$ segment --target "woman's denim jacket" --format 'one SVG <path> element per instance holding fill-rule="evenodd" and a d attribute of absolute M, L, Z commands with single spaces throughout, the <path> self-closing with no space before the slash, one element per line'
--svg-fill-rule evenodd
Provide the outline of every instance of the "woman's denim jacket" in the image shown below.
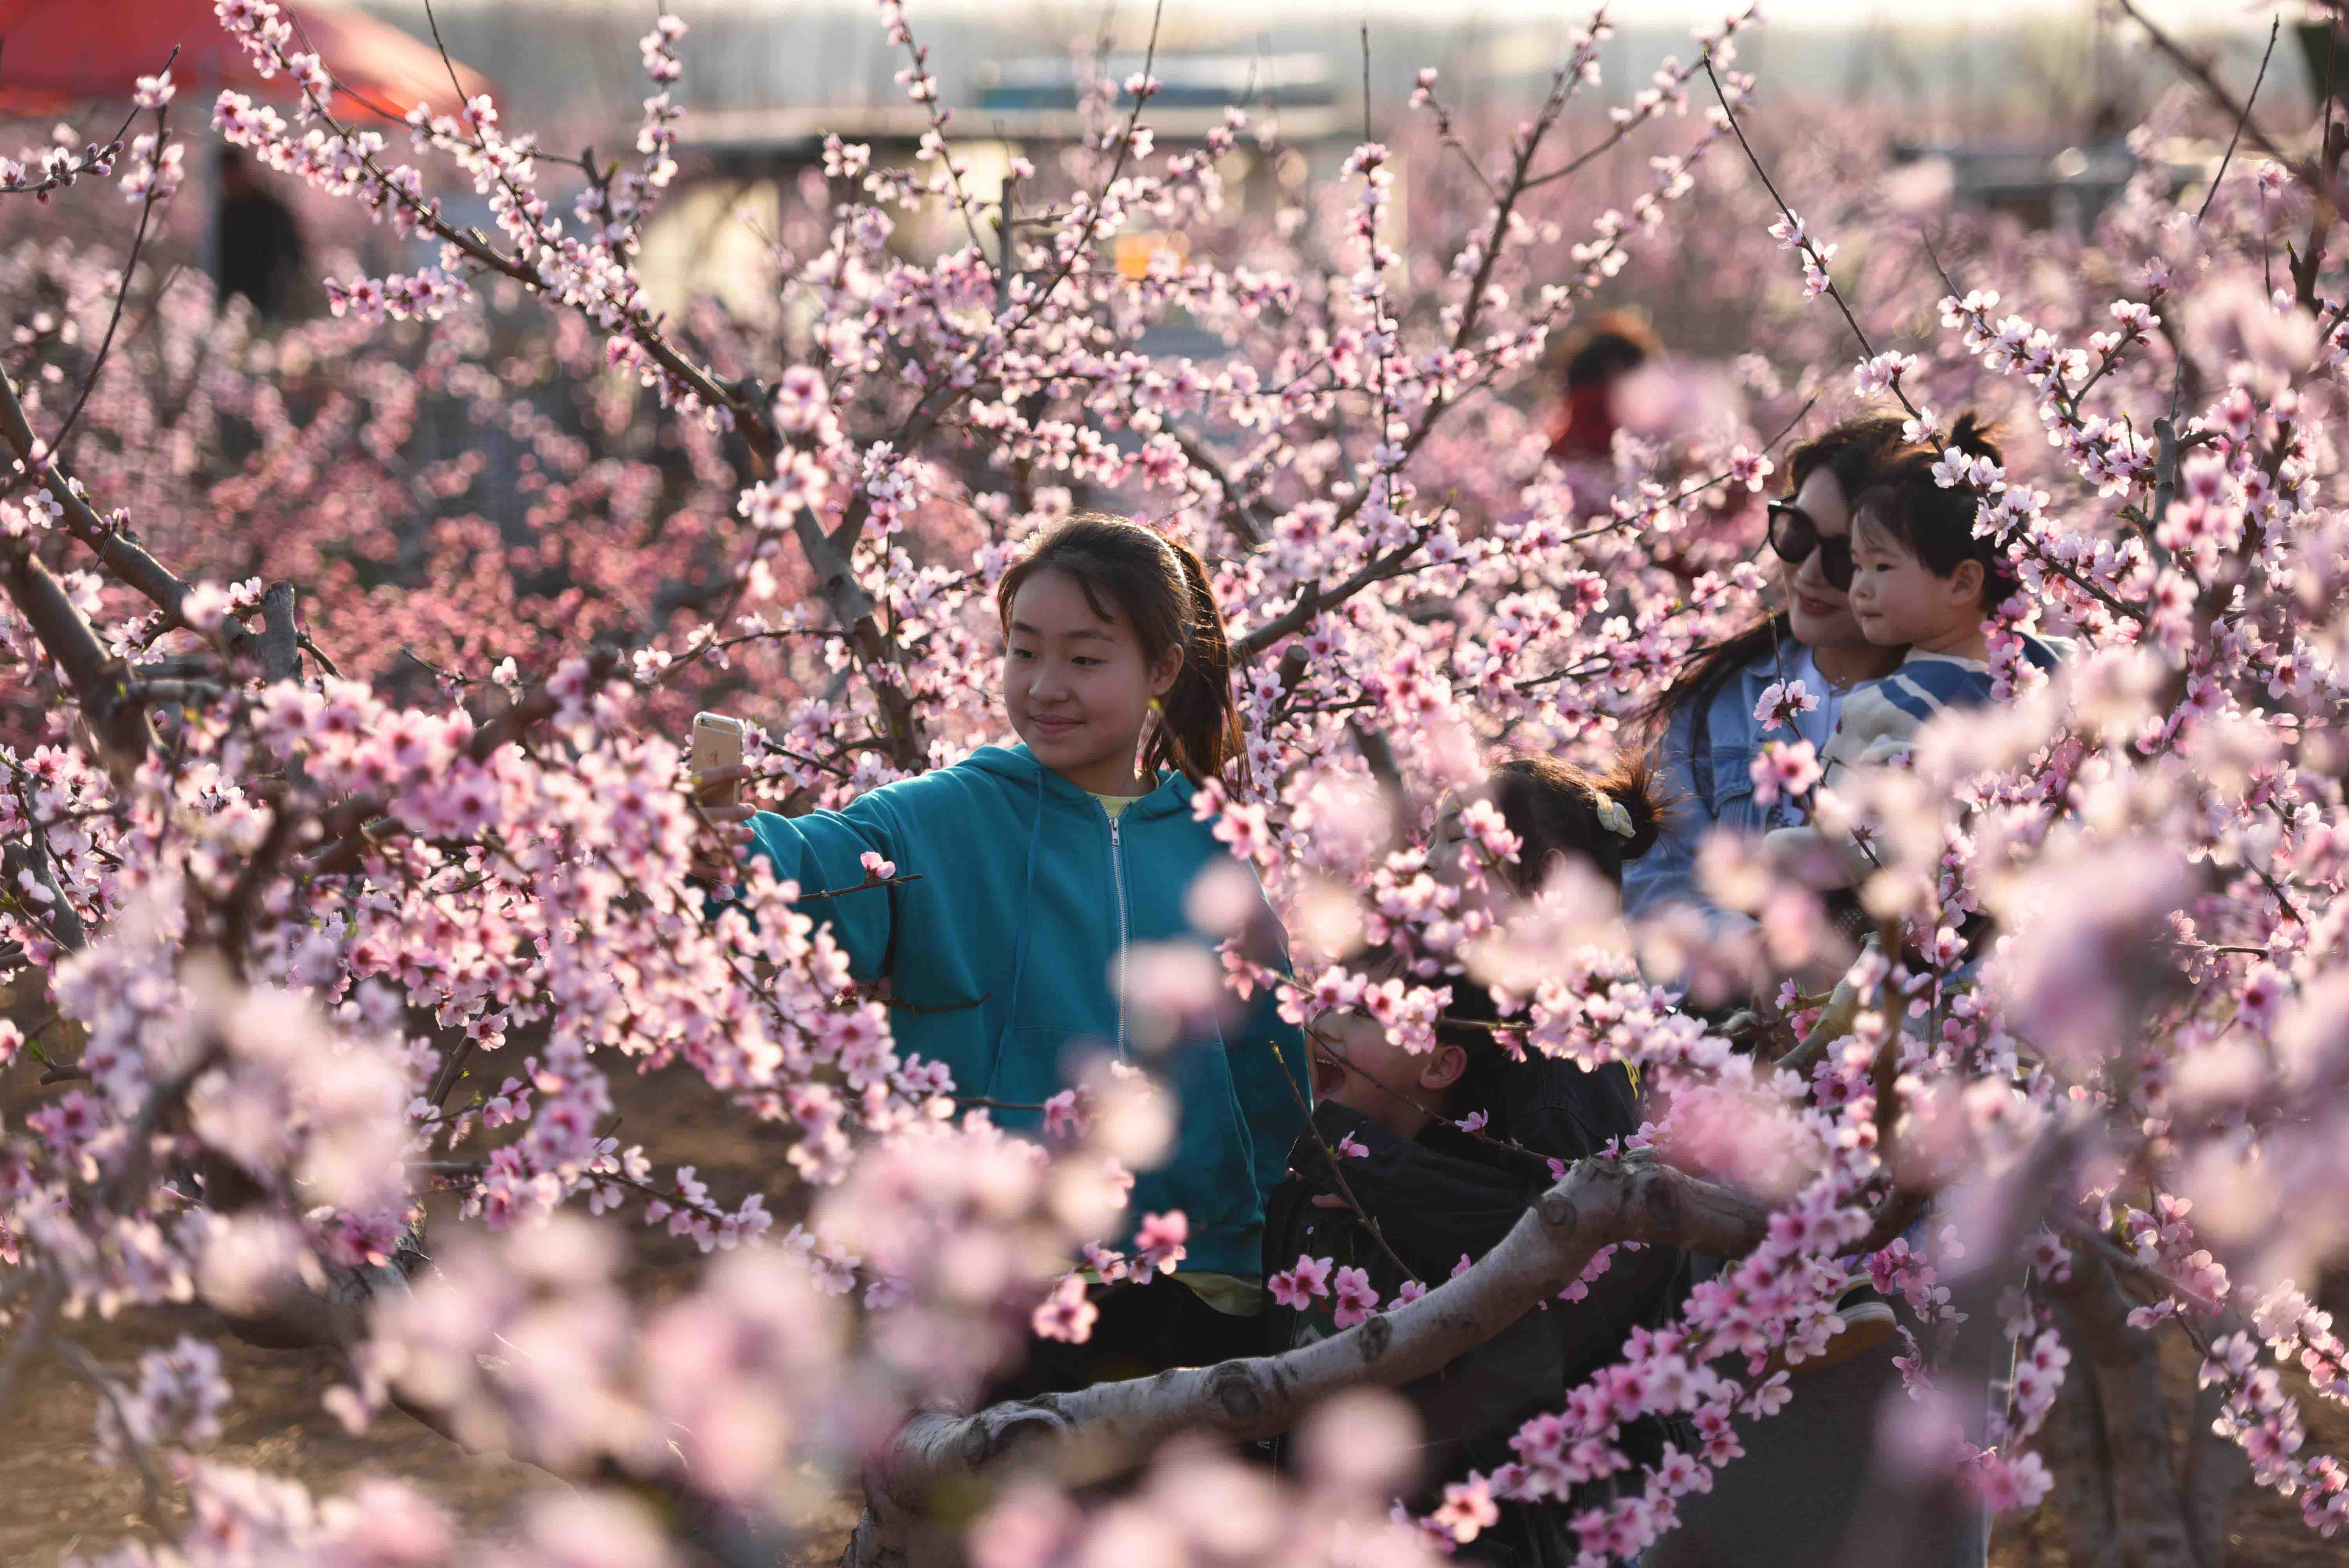
<path fill-rule="evenodd" d="M 1764 740 L 1804 738 L 1822 749 L 1833 733 L 1842 699 L 1820 676 L 1806 647 L 1790 642 L 1782 652 L 1764 655 L 1730 678 L 1703 707 L 1685 703 L 1671 716 L 1653 762 L 1665 803 L 1663 830 L 1649 852 L 1624 867 L 1623 895 L 1626 913 L 1634 919 L 1656 919 L 1675 905 L 1689 905 L 1702 913 L 1717 935 L 1754 927 L 1752 917 L 1719 908 L 1696 886 L 1695 858 L 1705 835 L 1717 826 L 1757 834 L 1808 820 L 1800 806 L 1782 797 L 1767 807 L 1756 803 L 1750 766 Z M 1795 678 L 1821 699 L 1818 707 L 1766 735 L 1754 712 L 1766 687 L 1775 681 Z"/>

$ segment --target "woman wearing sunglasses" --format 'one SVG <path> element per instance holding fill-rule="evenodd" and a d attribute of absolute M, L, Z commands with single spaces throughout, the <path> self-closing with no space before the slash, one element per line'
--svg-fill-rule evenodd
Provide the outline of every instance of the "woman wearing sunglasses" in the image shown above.
<path fill-rule="evenodd" d="M 1822 749 L 1834 731 L 1843 696 L 1860 682 L 1886 675 L 1900 663 L 1905 649 L 1873 645 L 1865 637 L 1847 601 L 1852 572 L 1849 501 L 1878 481 L 1897 456 L 1909 449 L 1899 414 L 1847 419 L 1794 449 L 1787 459 L 1790 493 L 1769 504 L 1769 538 L 1786 606 L 1763 623 L 1710 649 L 1660 697 L 1649 713 L 1661 730 L 1655 763 L 1671 806 L 1656 848 L 1624 870 L 1626 913 L 1650 920 L 1682 905 L 1701 913 L 1715 943 L 1756 928 L 1751 917 L 1715 906 L 1696 884 L 1695 856 L 1705 835 L 1718 825 L 1757 833 L 1805 820 L 1801 808 L 1783 798 L 1766 807 L 1755 802 L 1750 764 L 1764 739 L 1807 739 Z M 1767 733 L 1754 713 L 1766 686 L 1799 678 L 1819 707 Z"/>
<path fill-rule="evenodd" d="M 1656 917 L 1677 904 L 1695 907 L 1717 939 L 1756 925 L 1749 917 L 1714 906 L 1695 885 L 1693 859 L 1705 834 L 1718 825 L 1755 832 L 1804 820 L 1801 808 L 1782 799 L 1766 809 L 1754 801 L 1749 765 L 1764 740 L 1805 738 L 1824 748 L 1850 688 L 1897 668 L 1908 650 L 1868 643 L 1847 602 L 1852 573 L 1849 501 L 1892 476 L 1897 465 L 1923 449 L 1903 439 L 1899 415 L 1847 420 L 1791 452 L 1789 495 L 1769 505 L 1769 541 L 1786 606 L 1764 623 L 1707 652 L 1651 710 L 1662 725 L 1656 766 L 1671 801 L 1656 847 L 1624 868 L 1625 909 L 1635 917 Z M 1900 1383 L 1891 1345 L 1879 1343 L 1799 1367 L 1792 1405 L 1762 1428 L 1739 1427 L 1751 1451 L 1720 1475 L 1711 1492 L 1683 1499 L 1680 1525 L 1642 1558 L 1648 1568 L 1801 1568 L 1822 1562 L 1899 1560 L 1916 1568 L 1979 1568 L 1987 1559 L 1987 1529 L 1979 1509 L 1935 1502 L 1912 1511 L 1870 1509 L 1878 1426 Z M 1820 699 L 1818 707 L 1766 734 L 1754 713 L 1769 684 L 1796 679 Z M 1902 1548 L 1878 1550 L 1884 1529 L 1907 1532 Z M 1711 1274 L 1719 1260 L 1692 1258 L 1697 1278 Z"/>

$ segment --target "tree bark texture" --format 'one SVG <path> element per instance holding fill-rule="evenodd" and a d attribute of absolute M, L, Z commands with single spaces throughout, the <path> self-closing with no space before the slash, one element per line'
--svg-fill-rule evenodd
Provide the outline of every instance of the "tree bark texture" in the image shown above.
<path fill-rule="evenodd" d="M 923 1414 L 910 1419 L 864 1472 L 868 1511 L 843 1559 L 849 1568 L 954 1560 L 957 1546 L 932 1521 L 934 1500 L 1014 1460 L 1098 1474 L 1129 1464 L 1179 1431 L 1195 1429 L 1236 1444 L 1288 1430 L 1317 1403 L 1349 1387 L 1398 1387 L 1432 1373 L 1476 1346 L 1570 1284 L 1600 1247 L 1624 1241 L 1695 1248 L 1733 1257 L 1751 1251 L 1766 1234 L 1768 1211 L 1726 1189 L 1648 1159 L 1583 1161 L 1536 1202 L 1506 1238 L 1469 1271 L 1415 1301 L 1322 1341 L 1277 1356 L 1235 1360 L 996 1406 L 967 1415 Z"/>
<path fill-rule="evenodd" d="M 2218 1568 L 2224 1560 L 2227 1504 L 2248 1468 L 2237 1448 L 2208 1429 L 2217 1406 L 2209 1390 L 2198 1390 L 2182 1447 L 2175 1441 L 2158 1377 L 2159 1346 L 2153 1334 L 2129 1328 L 2127 1316 L 2134 1305 L 2107 1262 L 2085 1249 L 2075 1250 L 2071 1280 L 2057 1292 L 2078 1333 L 2070 1341 L 2085 1353 L 2086 1367 L 2075 1367 L 2072 1375 L 2093 1405 L 2094 1428 L 2101 1440 L 2098 1482 L 2109 1500 L 2111 1535 L 2092 1561 L 2122 1568 Z"/>

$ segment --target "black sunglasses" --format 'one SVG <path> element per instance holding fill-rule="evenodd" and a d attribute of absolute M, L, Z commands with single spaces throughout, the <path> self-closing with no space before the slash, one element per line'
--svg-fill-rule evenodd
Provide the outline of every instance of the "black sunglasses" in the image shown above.
<path fill-rule="evenodd" d="M 1816 548 L 1819 552 L 1823 577 L 1837 592 L 1849 591 L 1854 571 L 1849 536 L 1823 536 L 1810 515 L 1791 502 L 1772 501 L 1766 504 L 1769 542 L 1774 552 L 1790 566 L 1799 568 Z"/>

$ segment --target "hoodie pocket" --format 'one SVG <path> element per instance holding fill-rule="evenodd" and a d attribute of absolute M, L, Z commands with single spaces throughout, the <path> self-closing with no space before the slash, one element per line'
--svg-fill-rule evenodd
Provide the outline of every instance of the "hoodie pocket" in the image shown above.
<path fill-rule="evenodd" d="M 1071 1026 L 1014 1026 L 1003 1032 L 984 1085 L 978 1093 L 1002 1105 L 1039 1107 L 1069 1085 L 1062 1066 L 1077 1067 L 1091 1051 L 1108 1052 L 1112 1046 L 1097 1036 Z M 989 1112 L 999 1126 L 1025 1129 L 1041 1126 L 1042 1115 L 1037 1110 L 997 1110 Z"/>
<path fill-rule="evenodd" d="M 1253 1148 L 1223 1044 L 1214 1037 L 1185 1038 L 1144 1064 L 1179 1098 L 1177 1142 L 1168 1166 L 1156 1173 L 1196 1225 L 1202 1222 L 1217 1226 L 1247 1228 L 1261 1220 L 1261 1201 L 1254 1167 Z"/>

